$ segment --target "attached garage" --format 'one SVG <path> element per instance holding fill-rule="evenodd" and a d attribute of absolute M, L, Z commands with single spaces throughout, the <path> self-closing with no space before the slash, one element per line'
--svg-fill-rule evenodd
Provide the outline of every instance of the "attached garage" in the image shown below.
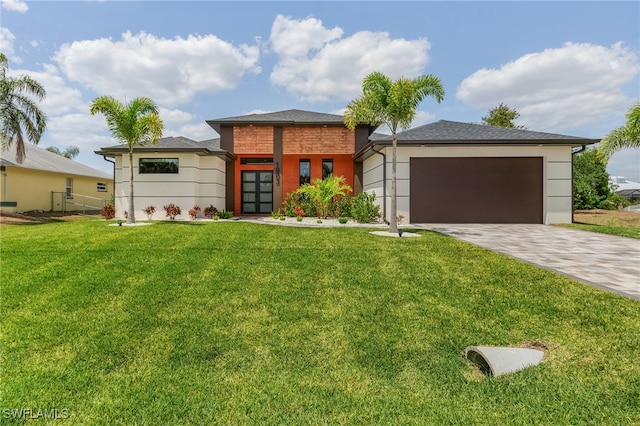
<path fill-rule="evenodd" d="M 543 223 L 543 162 L 541 157 L 529 157 L 511 158 L 489 157 L 439 158 L 410 158 L 410 216 L 412 222 L 437 223 Z"/>
<path fill-rule="evenodd" d="M 526 130 L 442 120 L 402 132 L 397 134 L 396 173 L 397 213 L 391 213 L 392 141 L 389 135 L 371 134 L 367 145 L 354 156 L 355 161 L 362 163 L 363 191 L 374 193 L 387 221 L 394 216 L 403 223 L 570 223 L 572 219 L 572 153 L 574 149 L 599 142 L 599 140 Z"/>

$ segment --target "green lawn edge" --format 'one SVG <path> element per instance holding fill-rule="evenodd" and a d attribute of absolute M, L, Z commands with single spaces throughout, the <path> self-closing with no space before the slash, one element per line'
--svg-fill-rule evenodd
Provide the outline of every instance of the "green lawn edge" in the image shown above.
<path fill-rule="evenodd" d="M 217 223 L 161 222 L 139 227 L 114 227 L 96 220 L 2 228 L 0 236 L 0 366 L 0 414 L 3 424 L 23 424 L 25 419 L 8 416 L 15 409 L 67 409 L 65 424 L 597 424 L 639 424 L 640 368 L 637 362 L 640 322 L 640 303 L 566 278 L 554 273 L 433 232 L 419 231 L 421 238 L 384 238 L 361 228 L 314 229 L 231 222 Z M 494 379 L 483 376 L 463 356 L 466 345 L 528 346 L 533 343 L 547 348 L 542 365 Z M 42 424 L 59 424 L 59 420 L 42 418 Z"/>

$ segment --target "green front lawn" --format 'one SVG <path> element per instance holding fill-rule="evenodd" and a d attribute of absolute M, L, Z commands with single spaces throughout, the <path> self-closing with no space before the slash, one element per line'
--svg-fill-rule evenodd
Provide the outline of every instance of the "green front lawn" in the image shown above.
<path fill-rule="evenodd" d="M 103 221 L 1 226 L 0 408 L 1 424 L 24 424 L 24 419 L 11 419 L 9 409 L 68 409 L 68 420 L 51 420 L 50 424 L 231 424 L 640 424 L 640 365 L 637 354 L 640 343 L 640 303 L 438 234 L 422 231 L 423 238 L 384 238 L 356 228 L 311 229 L 228 222 L 215 223 L 167 222 L 138 227 L 107 227 Z M 538 341 L 548 348 L 543 364 L 504 377 L 486 378 L 462 357 L 468 345 L 527 345 Z"/>
<path fill-rule="evenodd" d="M 576 229 L 618 236 L 640 239 L 640 229 L 631 227 L 618 226 L 608 225 L 594 224 L 584 223 L 574 223 L 570 224 L 562 224 L 558 226 Z"/>

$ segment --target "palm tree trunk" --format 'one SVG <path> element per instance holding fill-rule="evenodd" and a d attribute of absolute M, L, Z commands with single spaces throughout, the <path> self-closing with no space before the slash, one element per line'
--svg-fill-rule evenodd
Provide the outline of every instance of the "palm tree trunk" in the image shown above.
<path fill-rule="evenodd" d="M 395 129 L 392 129 L 392 163 L 391 186 L 391 201 L 390 205 L 389 230 L 390 233 L 398 233 L 397 219 L 397 197 L 396 174 L 396 155 L 397 139 Z"/>
<path fill-rule="evenodd" d="M 127 224 L 135 224 L 134 194 L 133 175 L 133 158 L 131 150 L 129 153 L 129 196 L 128 211 Z"/>

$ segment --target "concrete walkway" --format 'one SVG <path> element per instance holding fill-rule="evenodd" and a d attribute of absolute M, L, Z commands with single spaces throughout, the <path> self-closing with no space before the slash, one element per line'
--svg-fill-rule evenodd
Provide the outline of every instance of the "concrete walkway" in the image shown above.
<path fill-rule="evenodd" d="M 433 230 L 542 267 L 609 291 L 635 299 L 640 301 L 640 240 L 546 225 L 462 224 L 420 224 L 415 227 Z"/>

